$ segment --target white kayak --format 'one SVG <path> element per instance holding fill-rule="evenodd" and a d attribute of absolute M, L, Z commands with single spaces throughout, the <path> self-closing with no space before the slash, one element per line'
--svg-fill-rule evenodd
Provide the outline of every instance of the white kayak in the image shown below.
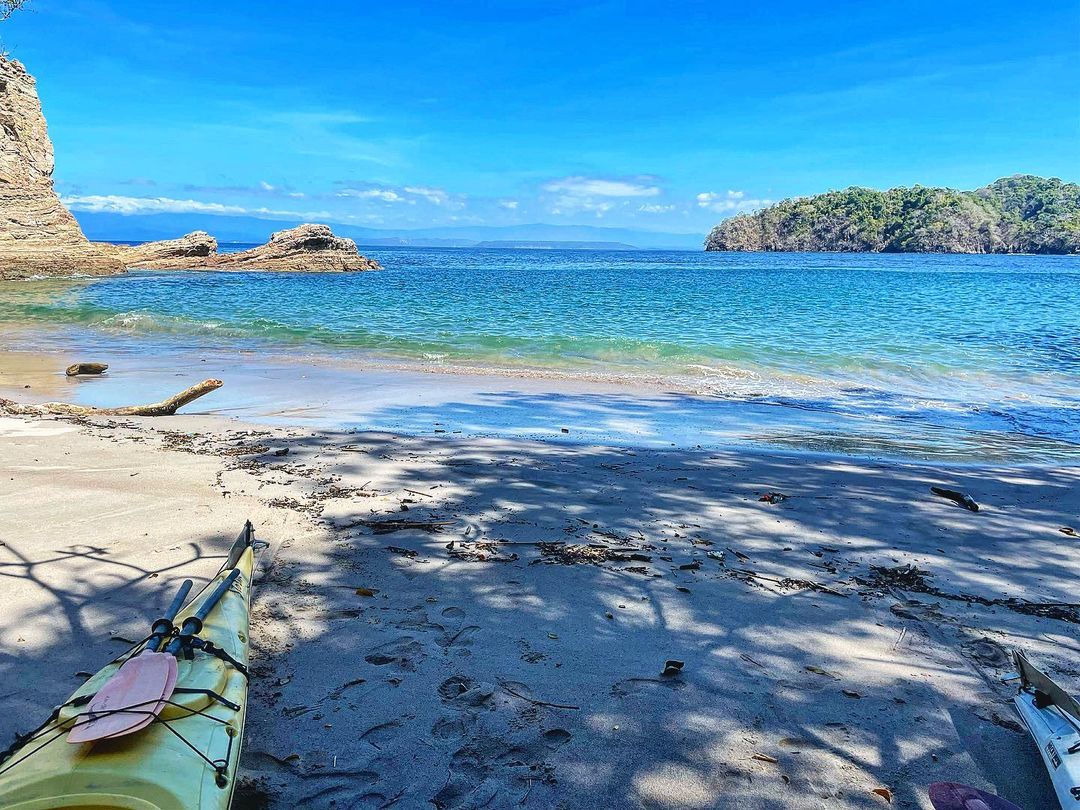
<path fill-rule="evenodd" d="M 1080 703 L 1029 662 L 1018 650 L 1014 656 L 1021 683 L 1019 693 L 1013 701 L 1037 746 L 1048 771 L 1059 801 L 1063 810 L 1080 810 Z"/>

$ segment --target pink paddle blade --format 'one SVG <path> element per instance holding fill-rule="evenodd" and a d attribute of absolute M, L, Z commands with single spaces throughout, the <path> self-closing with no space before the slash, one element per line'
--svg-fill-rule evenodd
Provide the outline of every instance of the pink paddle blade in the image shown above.
<path fill-rule="evenodd" d="M 1002 798 L 962 784 L 949 782 L 939 782 L 929 785 L 929 799 L 936 810 L 1021 810 L 1016 805 Z"/>
<path fill-rule="evenodd" d="M 74 744 L 121 736 L 145 728 L 153 721 L 171 695 L 177 679 L 177 662 L 174 656 L 164 653 L 144 652 L 125 662 L 94 697 L 68 734 L 67 741 Z"/>

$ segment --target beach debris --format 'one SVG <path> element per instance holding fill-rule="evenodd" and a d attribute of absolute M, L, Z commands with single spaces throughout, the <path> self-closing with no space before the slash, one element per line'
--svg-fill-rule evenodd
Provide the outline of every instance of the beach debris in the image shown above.
<path fill-rule="evenodd" d="M 803 668 L 809 672 L 819 675 L 831 678 L 836 680 L 840 680 L 839 676 L 825 669 L 815 665 L 807 665 Z"/>
<path fill-rule="evenodd" d="M 765 502 L 771 504 L 776 504 L 786 500 L 788 496 L 779 492 L 771 491 L 763 494 L 758 498 L 759 502 Z"/>
<path fill-rule="evenodd" d="M 682 571 L 688 571 L 686 570 L 695 571 L 701 569 L 701 563 L 698 559 L 693 562 L 681 565 L 677 568 Z"/>
<path fill-rule="evenodd" d="M 32 405 L 24 405 L 5 399 L 0 399 L 0 410 L 16 415 L 100 416 L 145 416 L 152 417 L 173 415 L 181 407 L 221 387 L 224 382 L 216 379 L 207 379 L 169 398 L 156 403 L 109 408 L 54 402 Z"/>
<path fill-rule="evenodd" d="M 410 558 L 415 558 L 420 553 L 415 550 L 391 545 L 386 547 L 387 550 L 395 554 L 401 555 Z"/>
<path fill-rule="evenodd" d="M 446 545 L 450 557 L 469 562 L 515 562 L 518 558 L 517 553 L 500 554 L 498 541 L 474 541 L 470 542 L 452 541 Z"/>
<path fill-rule="evenodd" d="M 842 692 L 847 697 L 855 699 L 861 699 L 862 695 L 858 692 L 854 690 L 848 689 L 843 689 Z"/>
<path fill-rule="evenodd" d="M 727 569 L 727 576 L 749 584 L 756 584 L 753 580 L 760 580 L 778 585 L 783 590 L 809 590 L 839 597 L 847 598 L 847 594 L 841 592 L 821 583 L 809 580 L 786 577 L 782 578 L 772 577 L 747 569 Z"/>
<path fill-rule="evenodd" d="M 599 544 L 568 544 L 556 541 L 550 542 L 539 542 L 535 544 L 540 552 L 540 558 L 529 563 L 560 564 L 564 565 L 585 564 L 592 564 L 596 565 L 611 561 L 630 561 L 651 562 L 651 556 L 626 548 L 613 548 Z"/>
<path fill-rule="evenodd" d="M 375 596 L 378 592 L 378 590 L 364 587 L 357 587 L 355 590 L 355 594 L 359 596 L 371 598 Z"/>
<path fill-rule="evenodd" d="M 871 790 L 870 792 L 884 799 L 888 803 L 892 803 L 892 792 L 888 788 L 880 787 Z"/>
<path fill-rule="evenodd" d="M 970 495 L 954 490 L 935 486 L 931 486 L 930 490 L 933 494 L 943 498 L 951 500 L 960 506 L 974 512 L 978 512 L 980 507 Z"/>
<path fill-rule="evenodd" d="M 76 363 L 69 366 L 65 371 L 66 376 L 70 377 L 84 375 L 99 375 L 104 373 L 109 368 L 108 364 L 92 362 L 86 363 Z"/>
<path fill-rule="evenodd" d="M 290 449 L 286 447 L 275 450 L 273 453 L 274 456 L 281 457 L 288 455 L 290 451 Z"/>
<path fill-rule="evenodd" d="M 1058 530 L 1064 534 L 1071 537 L 1080 537 L 1080 533 L 1078 533 L 1076 529 L 1067 526 L 1066 527 L 1062 527 Z"/>
<path fill-rule="evenodd" d="M 610 612 L 606 612 L 605 614 L 605 618 L 612 620 L 614 619 L 614 615 Z"/>
<path fill-rule="evenodd" d="M 896 591 L 901 590 L 924 593 L 944 599 L 977 604 L 989 607 L 1000 606 L 1021 614 L 1054 619 L 1080 625 L 1080 603 L 1054 602 L 1035 602 L 1014 597 L 993 599 L 969 593 L 950 593 L 934 586 L 929 582 L 933 575 L 910 563 L 904 566 L 889 567 L 871 566 L 872 579 L 854 577 L 855 581 L 876 591 L 896 595 Z M 909 618 L 921 618 L 902 606 L 894 605 L 891 609 L 894 614 Z"/>
<path fill-rule="evenodd" d="M 535 705 L 570 710 L 579 710 L 579 706 L 561 703 L 550 702 L 536 699 L 528 696 L 515 689 L 507 682 L 499 681 L 500 687 L 513 696 Z M 524 689 L 524 685 L 520 684 L 513 684 Z"/>
<path fill-rule="evenodd" d="M 766 669 L 766 667 L 755 660 L 752 657 L 745 653 L 741 653 L 739 658 L 749 663 L 762 669 Z"/>
<path fill-rule="evenodd" d="M 663 671 L 661 673 L 662 676 L 670 677 L 679 675 L 684 667 L 684 662 L 679 660 L 670 659 L 665 662 Z"/>
<path fill-rule="evenodd" d="M 424 521 L 397 519 L 389 519 L 387 520 L 361 520 L 356 523 L 371 529 L 373 534 L 379 535 L 392 533 L 404 530 L 419 530 L 437 534 L 445 527 L 453 524 L 453 521 Z"/>
<path fill-rule="evenodd" d="M 570 433 L 569 432 L 569 429 L 564 427 L 560 429 L 561 433 L 566 434 Z"/>
<path fill-rule="evenodd" d="M 766 754 L 757 752 L 750 757 L 754 760 L 771 764 L 778 764 L 778 759 Z"/>

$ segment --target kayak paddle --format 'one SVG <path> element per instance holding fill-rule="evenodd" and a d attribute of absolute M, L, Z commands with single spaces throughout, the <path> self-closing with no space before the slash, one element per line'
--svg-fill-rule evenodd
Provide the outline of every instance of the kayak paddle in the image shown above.
<path fill-rule="evenodd" d="M 205 619 L 240 575 L 240 570 L 234 568 L 204 600 L 197 611 L 183 622 L 179 635 L 173 638 L 162 653 L 157 649 L 172 630 L 175 616 L 191 588 L 191 580 L 185 580 L 165 616 L 154 623 L 151 636 L 143 652 L 126 660 L 88 704 L 86 714 L 87 720 L 75 723 L 68 735 L 68 742 L 75 744 L 122 736 L 142 729 L 151 724 L 167 703 L 175 687 L 178 673 L 177 656 L 197 633 L 201 631 Z"/>

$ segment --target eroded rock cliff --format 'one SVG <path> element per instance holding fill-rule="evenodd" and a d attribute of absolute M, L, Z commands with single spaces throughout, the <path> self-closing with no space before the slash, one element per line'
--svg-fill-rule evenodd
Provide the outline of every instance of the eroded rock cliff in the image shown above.
<path fill-rule="evenodd" d="M 54 153 L 33 78 L 19 62 L 0 57 L 0 279 L 19 278 L 41 275 L 102 275 L 123 272 L 123 263 L 108 252 L 100 250 L 86 239 L 74 217 L 61 203 L 53 188 Z"/>

